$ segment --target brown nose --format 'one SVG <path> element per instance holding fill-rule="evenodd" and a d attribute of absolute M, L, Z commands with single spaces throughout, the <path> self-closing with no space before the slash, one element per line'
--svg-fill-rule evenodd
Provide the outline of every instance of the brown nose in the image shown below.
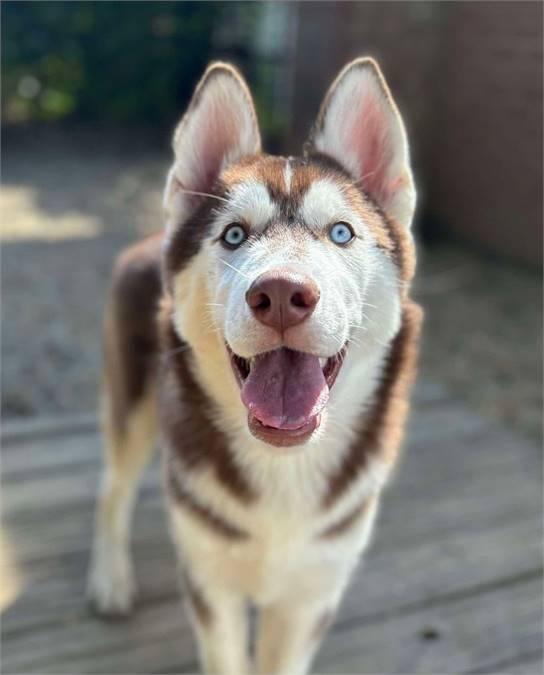
<path fill-rule="evenodd" d="M 293 326 L 300 324 L 311 315 L 320 297 L 319 289 L 314 281 L 302 274 L 288 268 L 278 268 L 261 274 L 252 284 L 246 294 L 246 300 L 254 315 L 260 322 L 275 329 L 280 333 Z"/>

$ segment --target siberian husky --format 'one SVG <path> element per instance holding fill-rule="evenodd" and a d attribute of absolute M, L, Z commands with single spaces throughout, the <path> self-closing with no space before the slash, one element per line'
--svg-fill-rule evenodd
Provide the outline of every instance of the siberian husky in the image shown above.
<path fill-rule="evenodd" d="M 96 609 L 105 614 L 126 614 L 133 604 L 134 584 L 129 549 L 130 519 L 139 476 L 161 434 L 171 528 L 179 555 L 187 605 L 205 673 L 305 674 L 372 531 L 382 489 L 394 465 L 403 431 L 416 358 L 422 310 L 408 298 L 415 262 L 411 225 L 416 197 L 404 124 L 376 62 L 361 57 L 346 66 L 329 88 L 301 158 L 264 155 L 251 94 L 241 75 L 229 64 L 215 63 L 207 69 L 173 137 L 174 160 L 164 191 L 166 230 L 125 251 L 117 261 L 105 317 L 105 362 L 103 408 L 106 465 L 98 509 L 89 591 Z M 258 607 L 255 659 L 249 657 L 247 601 Z"/>

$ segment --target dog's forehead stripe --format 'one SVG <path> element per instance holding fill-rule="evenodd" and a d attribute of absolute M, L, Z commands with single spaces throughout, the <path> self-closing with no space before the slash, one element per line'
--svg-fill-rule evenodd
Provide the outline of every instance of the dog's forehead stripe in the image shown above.
<path fill-rule="evenodd" d="M 234 191 L 235 186 L 245 182 L 257 181 L 266 187 L 270 200 L 279 207 L 280 216 L 289 219 L 289 216 L 293 217 L 300 205 L 303 197 L 314 181 L 327 176 L 327 171 L 315 163 L 303 159 L 290 157 L 289 158 L 266 156 L 258 158 L 248 158 L 240 165 L 226 171 L 224 175 L 225 184 L 228 192 Z"/>
<path fill-rule="evenodd" d="M 284 177 L 285 183 L 285 189 L 287 194 L 289 194 L 291 189 L 291 182 L 293 173 L 291 165 L 291 158 L 287 158 L 285 161 Z"/>
<path fill-rule="evenodd" d="M 341 185 L 331 177 L 305 175 L 305 167 L 293 170 L 290 159 L 282 161 L 282 166 L 269 167 L 267 175 L 237 183 L 230 191 L 228 207 L 225 214 L 226 218 L 239 218 L 253 227 L 267 231 L 269 227 L 278 223 L 303 225 L 314 231 L 322 228 L 334 220 L 350 220 L 355 212 L 352 206 L 346 198 Z"/>
<path fill-rule="evenodd" d="M 269 162 L 263 167 L 262 178 L 267 186 L 271 199 L 278 205 L 280 218 L 288 223 L 305 222 L 301 219 L 300 210 L 305 196 L 315 182 L 325 177 L 326 173 L 321 167 L 298 158 L 289 158 L 285 159 L 275 158 L 274 162 Z"/>

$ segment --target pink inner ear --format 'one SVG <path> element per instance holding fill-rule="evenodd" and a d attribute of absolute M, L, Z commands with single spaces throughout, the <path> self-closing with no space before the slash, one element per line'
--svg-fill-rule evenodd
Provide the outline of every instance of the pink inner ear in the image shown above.
<path fill-rule="evenodd" d="M 221 101 L 213 99 L 205 103 L 206 107 L 200 113 L 197 122 L 191 131 L 192 135 L 191 142 L 187 147 L 186 153 L 194 156 L 184 158 L 186 162 L 191 168 L 186 174 L 185 181 L 176 180 L 175 189 L 186 191 L 185 198 L 191 209 L 196 208 L 202 198 L 200 194 L 191 194 L 191 190 L 197 193 L 209 193 L 213 188 L 215 182 L 221 170 L 223 161 L 235 147 L 238 140 L 236 121 L 233 113 L 226 104 L 221 105 Z"/>
<path fill-rule="evenodd" d="M 347 146 L 354 150 L 359 162 L 360 176 L 359 180 L 362 187 L 375 199 L 380 203 L 387 202 L 393 195 L 399 184 L 400 177 L 392 180 L 389 174 L 389 170 L 394 160 L 394 147 L 391 135 L 391 117 L 378 100 L 372 97 L 367 97 L 352 116 L 352 123 L 346 131 Z"/>
<path fill-rule="evenodd" d="M 225 102 L 221 103 L 221 99 L 211 99 L 206 106 L 206 110 L 202 111 L 199 124 L 195 131 L 195 137 L 193 141 L 193 146 L 198 155 L 195 159 L 194 186 L 190 189 L 206 192 L 211 189 L 221 170 L 223 161 L 234 149 L 238 140 L 237 127 L 233 112 Z"/>

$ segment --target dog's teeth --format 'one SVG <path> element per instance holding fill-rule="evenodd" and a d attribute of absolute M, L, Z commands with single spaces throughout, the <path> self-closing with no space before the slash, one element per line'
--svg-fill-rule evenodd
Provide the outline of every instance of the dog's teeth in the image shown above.
<path fill-rule="evenodd" d="M 323 369 L 326 365 L 327 364 L 328 358 L 326 358 L 320 357 L 319 360 L 321 366 Z"/>

